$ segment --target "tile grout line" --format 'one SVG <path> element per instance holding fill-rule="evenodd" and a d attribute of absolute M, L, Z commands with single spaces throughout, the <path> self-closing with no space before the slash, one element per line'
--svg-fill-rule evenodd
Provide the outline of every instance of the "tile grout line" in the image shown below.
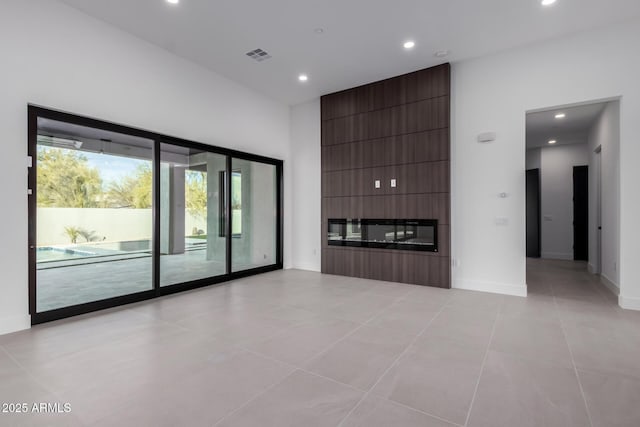
<path fill-rule="evenodd" d="M 273 384 L 262 391 L 258 393 L 236 408 L 226 414 L 215 423 L 212 427 L 215 427 L 244 408 L 257 399 L 278 386 L 295 373 L 298 369 L 293 369 L 290 373 L 284 376 L 281 380 L 277 381 Z"/>
<path fill-rule="evenodd" d="M 384 377 L 394 368 L 404 355 L 408 353 L 408 352 L 418 340 L 426 331 L 431 325 L 436 318 L 443 312 L 447 305 L 443 305 L 436 315 L 432 318 L 422 330 L 414 338 L 409 344 L 394 360 L 386 370 L 382 373 L 374 384 L 370 388 L 362 397 L 358 402 L 346 415 L 340 422 L 337 427 L 342 427 L 344 423 L 370 394 Z"/>
<path fill-rule="evenodd" d="M 552 285 L 552 291 L 553 295 L 554 303 L 558 312 L 559 322 L 561 330 L 571 358 L 573 368 L 583 401 L 589 422 L 590 426 L 593 427 L 593 422 L 590 411 L 581 381 L 580 377 L 575 361 L 574 356 L 565 331 L 564 323 L 560 314 L 560 310 L 555 294 L 554 290 Z"/>
<path fill-rule="evenodd" d="M 367 390 L 361 389 L 352 385 L 344 383 L 338 380 L 324 376 L 289 363 L 285 362 L 279 360 L 255 351 L 244 348 L 243 347 L 242 350 L 268 360 L 294 368 L 294 371 L 300 371 L 316 377 L 324 379 L 342 386 L 347 387 L 364 394 L 367 393 Z M 376 396 L 380 399 L 405 408 L 440 420 L 459 427 L 465 427 L 461 425 L 424 411 L 384 397 L 380 396 Z"/>
<path fill-rule="evenodd" d="M 465 427 L 462 425 L 454 422 L 424 411 L 407 405 L 397 401 L 379 396 L 375 396 L 383 400 L 389 402 L 396 405 L 400 406 L 409 410 L 417 412 L 439 420 L 458 427 Z"/>
<path fill-rule="evenodd" d="M 221 422 L 235 414 L 255 400 L 269 391 L 281 384 L 298 370 L 314 376 L 328 380 L 334 383 L 348 387 L 359 392 L 364 393 L 364 391 L 352 386 L 353 385 L 344 384 L 338 381 L 309 371 L 296 365 L 276 359 L 270 356 L 252 350 L 247 348 L 242 345 L 237 345 L 240 349 L 247 352 L 292 368 L 292 371 L 282 379 L 256 395 L 232 411 L 228 413 L 222 418 L 215 423 L 213 427 L 218 426 Z M 360 325 L 353 330 L 333 343 L 326 349 L 317 355 L 303 362 L 305 364 L 318 357 L 324 354 L 344 339 L 350 336 L 358 330 L 365 326 L 365 323 L 354 322 Z M 372 318 L 374 318 L 386 310 L 391 306 L 395 304 L 399 297 L 388 306 L 378 311 Z M 299 324 L 309 323 L 309 321 L 305 321 Z M 273 336 L 281 335 L 279 333 Z"/>
<path fill-rule="evenodd" d="M 491 345 L 495 332 L 498 321 L 500 317 L 500 313 L 505 302 L 503 297 L 503 300 L 500 305 L 495 316 L 494 322 L 492 328 L 491 334 L 488 342 L 481 366 L 477 381 L 475 386 L 473 395 L 470 404 L 464 426 L 468 425 L 477 394 L 482 376 L 491 347 Z"/>
<path fill-rule="evenodd" d="M 324 349 L 317 354 L 308 359 L 305 360 L 300 364 L 304 366 L 316 359 L 317 359 L 324 355 L 334 348 L 341 342 L 353 335 L 364 327 L 368 326 L 368 322 L 375 318 L 389 309 L 399 301 L 401 297 L 396 297 L 390 305 L 375 312 L 375 314 L 363 322 L 359 322 L 347 319 L 341 318 L 336 318 L 337 320 L 350 321 L 359 325 L 350 332 L 331 343 Z M 297 365 L 292 365 L 297 367 Z"/>

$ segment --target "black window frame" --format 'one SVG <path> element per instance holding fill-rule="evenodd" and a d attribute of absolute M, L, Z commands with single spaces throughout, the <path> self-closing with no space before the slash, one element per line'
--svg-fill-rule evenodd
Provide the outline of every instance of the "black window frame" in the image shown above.
<path fill-rule="evenodd" d="M 28 227 L 29 313 L 33 325 L 155 298 L 184 291 L 217 284 L 240 278 L 283 269 L 284 215 L 284 191 L 283 160 L 189 140 L 160 133 L 31 104 L 27 105 L 28 139 L 28 154 L 33 161 L 28 174 L 29 197 L 28 202 Z M 153 229 L 152 242 L 153 262 L 152 277 L 153 289 L 149 290 L 37 313 L 36 253 L 37 233 L 37 139 L 39 118 L 43 118 L 151 139 L 154 143 L 153 154 Z M 226 172 L 230 172 L 233 158 L 263 163 L 276 166 L 276 260 L 274 264 L 233 272 L 231 268 L 231 238 L 227 238 L 226 251 L 226 274 L 167 286 L 160 286 L 160 176 L 160 144 L 168 144 L 205 151 L 226 156 Z M 231 179 L 225 183 L 225 206 L 227 218 L 231 218 L 231 204 L 228 199 L 231 194 Z M 227 235 L 231 233 L 231 220 L 224 223 Z"/>

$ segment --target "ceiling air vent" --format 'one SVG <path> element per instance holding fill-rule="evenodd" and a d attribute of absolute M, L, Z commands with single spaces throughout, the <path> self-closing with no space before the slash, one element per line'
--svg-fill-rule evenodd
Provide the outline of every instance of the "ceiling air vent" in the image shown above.
<path fill-rule="evenodd" d="M 246 55 L 255 60 L 259 62 L 261 62 L 270 58 L 271 58 L 271 55 L 270 55 L 265 51 L 261 49 L 256 49 L 246 53 Z"/>

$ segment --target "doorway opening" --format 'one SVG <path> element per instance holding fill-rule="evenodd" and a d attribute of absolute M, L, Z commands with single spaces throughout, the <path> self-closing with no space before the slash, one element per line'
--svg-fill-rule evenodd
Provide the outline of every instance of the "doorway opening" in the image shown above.
<path fill-rule="evenodd" d="M 535 293 L 529 283 L 531 270 L 552 263 L 577 271 L 599 275 L 599 279 L 615 294 L 619 293 L 618 266 L 619 227 L 618 223 L 619 201 L 619 151 L 620 101 L 616 99 L 564 106 L 557 106 L 529 112 L 526 117 L 526 246 L 528 291 Z"/>

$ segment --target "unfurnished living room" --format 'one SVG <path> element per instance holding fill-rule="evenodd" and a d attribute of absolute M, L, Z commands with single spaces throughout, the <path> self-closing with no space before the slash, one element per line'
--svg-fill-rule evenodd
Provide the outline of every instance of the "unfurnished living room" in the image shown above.
<path fill-rule="evenodd" d="M 640 427 L 640 262 L 640 168 L 631 164 L 640 157 L 640 2 L 625 0 L 401 0 L 397 1 L 115 0 L 3 0 L 0 15 L 3 153 L 0 258 L 0 426 L 77 426 L 578 427 Z"/>

